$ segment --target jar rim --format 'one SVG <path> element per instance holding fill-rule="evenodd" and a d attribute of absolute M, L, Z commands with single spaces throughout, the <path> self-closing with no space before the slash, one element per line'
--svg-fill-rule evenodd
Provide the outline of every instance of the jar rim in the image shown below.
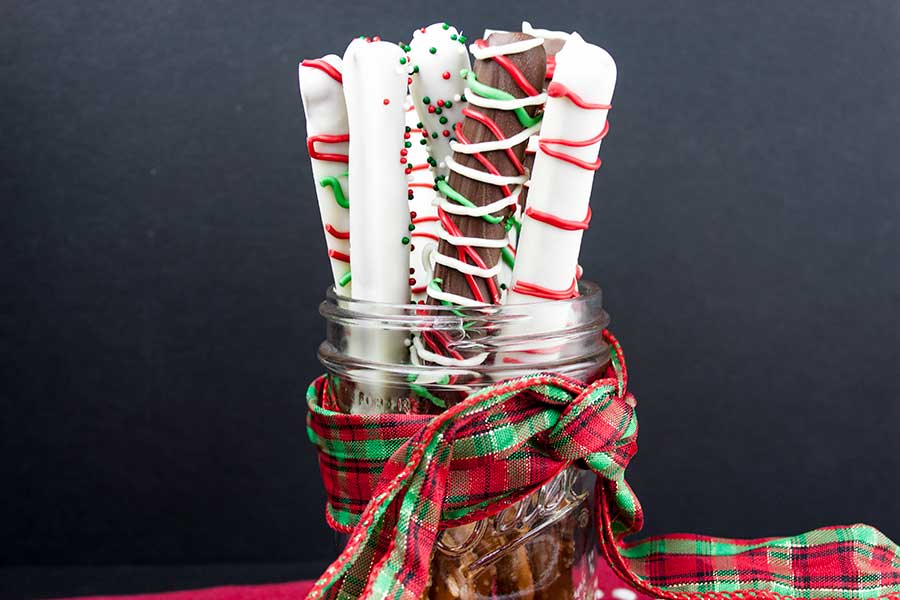
<path fill-rule="evenodd" d="M 446 317 L 456 323 L 461 318 L 478 320 L 488 318 L 495 322 L 528 314 L 537 310 L 547 310 L 549 306 L 558 309 L 588 305 L 602 305 L 602 289 L 594 282 L 582 279 L 577 284 L 578 295 L 570 299 L 558 300 L 537 299 L 523 303 L 494 305 L 488 304 L 474 306 L 440 305 L 409 303 L 405 304 L 385 303 L 357 299 L 339 294 L 333 285 L 326 288 L 325 299 L 319 306 L 319 313 L 328 320 L 346 320 L 363 321 L 388 319 L 409 324 L 414 321 L 427 320 L 432 323 Z"/>

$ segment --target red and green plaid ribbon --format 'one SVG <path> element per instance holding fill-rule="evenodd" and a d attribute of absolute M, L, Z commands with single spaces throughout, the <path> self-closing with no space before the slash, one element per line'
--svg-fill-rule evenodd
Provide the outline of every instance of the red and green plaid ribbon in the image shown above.
<path fill-rule="evenodd" d="M 602 555 L 626 582 L 654 597 L 675 600 L 726 598 L 900 598 L 900 549 L 884 535 L 867 525 L 825 528 L 798 536 L 752 540 L 736 540 L 690 535 L 661 536 L 637 542 L 623 542 L 626 536 L 641 530 L 642 506 L 624 479 L 625 468 L 636 451 L 637 426 L 634 398 L 626 391 L 627 375 L 620 345 L 608 332 L 604 333 L 612 348 L 611 366 L 605 377 L 588 385 L 560 375 L 540 373 L 484 388 L 439 415 L 349 415 L 336 411 L 327 377 L 318 378 L 308 389 L 308 434 L 317 449 L 328 498 L 326 514 L 330 526 L 351 535 L 343 552 L 318 580 L 307 598 L 420 600 L 427 585 L 429 566 L 439 530 L 492 516 L 540 487 L 573 463 L 597 473 L 597 525 Z"/>

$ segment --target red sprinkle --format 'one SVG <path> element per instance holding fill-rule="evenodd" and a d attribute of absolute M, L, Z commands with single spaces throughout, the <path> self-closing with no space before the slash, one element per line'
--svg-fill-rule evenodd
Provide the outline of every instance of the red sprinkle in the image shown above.
<path fill-rule="evenodd" d="M 434 113 L 436 109 L 434 105 L 429 105 L 428 108 L 428 112 L 430 113 Z"/>
<path fill-rule="evenodd" d="M 445 137 L 449 137 L 450 133 L 449 130 L 445 130 L 447 129 L 443 130 L 442 135 Z"/>
<path fill-rule="evenodd" d="M 388 98 L 384 98 L 383 103 L 384 105 L 388 105 L 390 104 L 390 100 Z"/>
<path fill-rule="evenodd" d="M 426 33 L 426 29 L 427 28 L 423 27 L 421 29 L 420 27 L 420 31 L 423 33 Z"/>
<path fill-rule="evenodd" d="M 451 75 L 450 75 L 449 71 L 446 71 L 442 73 L 442 78 L 446 80 L 449 80 Z"/>
<path fill-rule="evenodd" d="M 408 77 L 408 85 L 411 85 L 412 81 L 412 78 L 410 77 Z"/>
<path fill-rule="evenodd" d="M 443 107 L 445 105 L 445 101 L 443 99 L 439 99 L 438 101 L 437 99 L 437 104 L 439 107 Z"/>
<path fill-rule="evenodd" d="M 408 154 L 408 150 L 404 148 L 405 149 L 401 149 L 400 152 L 401 156 L 405 156 Z"/>
<path fill-rule="evenodd" d="M 409 280 L 409 285 L 415 285 L 416 281 L 415 278 L 410 277 Z"/>
<path fill-rule="evenodd" d="M 415 219 L 417 215 L 416 211 L 411 211 L 410 214 L 411 219 Z"/>
<path fill-rule="evenodd" d="M 381 41 L 381 40 L 380 36 L 374 36 L 371 40 L 376 42 Z"/>
<path fill-rule="evenodd" d="M 407 163 L 407 159 L 405 157 L 401 157 L 400 159 L 400 163 L 402 164 L 406 164 Z"/>
<path fill-rule="evenodd" d="M 411 135 L 410 132 L 405 132 L 404 135 L 404 139 L 410 139 Z"/>

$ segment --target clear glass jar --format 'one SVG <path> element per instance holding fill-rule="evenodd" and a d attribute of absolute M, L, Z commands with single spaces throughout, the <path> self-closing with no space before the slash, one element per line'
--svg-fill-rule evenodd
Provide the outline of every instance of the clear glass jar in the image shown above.
<path fill-rule="evenodd" d="M 337 405 L 345 412 L 435 414 L 484 386 L 539 371 L 559 373 L 588 383 L 605 374 L 611 351 L 601 335 L 609 321 L 598 285 L 583 281 L 579 285 L 580 296 L 569 300 L 466 308 L 415 304 L 387 305 L 348 299 L 330 291 L 319 309 L 327 322 L 327 338 L 319 347 L 319 358 L 331 377 Z M 533 494 L 488 519 L 442 531 L 431 564 L 431 585 L 424 598 L 473 600 L 495 598 L 533 600 L 593 599 L 594 591 L 595 540 L 592 504 L 593 474 L 570 467 Z"/>

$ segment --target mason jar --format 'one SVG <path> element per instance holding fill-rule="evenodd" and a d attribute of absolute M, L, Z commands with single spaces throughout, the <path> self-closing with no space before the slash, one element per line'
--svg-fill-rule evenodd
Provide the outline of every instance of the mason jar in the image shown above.
<path fill-rule="evenodd" d="M 611 350 L 602 335 L 610 319 L 603 309 L 601 289 L 593 283 L 580 281 L 578 297 L 567 300 L 472 307 L 379 304 L 346 298 L 330 290 L 319 311 L 327 320 L 327 336 L 319 348 L 319 358 L 330 378 L 334 402 L 340 411 L 352 413 L 437 414 L 485 386 L 537 372 L 555 373 L 589 383 L 606 374 Z M 441 530 L 431 562 L 430 585 L 424 598 L 474 600 L 495 598 L 533 600 L 594 599 L 594 570 L 597 557 L 593 510 L 593 473 L 570 466 L 534 493 L 489 518 Z"/>

